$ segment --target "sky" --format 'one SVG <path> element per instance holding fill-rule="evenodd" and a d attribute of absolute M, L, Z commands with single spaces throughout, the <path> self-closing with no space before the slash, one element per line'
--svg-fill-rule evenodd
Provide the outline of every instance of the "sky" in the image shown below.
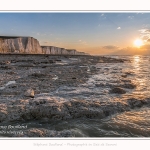
<path fill-rule="evenodd" d="M 99 13 L 91 12 L 73 12 L 75 13 L 68 12 L 64 13 L 60 12 L 50 12 L 46 13 L 42 12 L 36 13 L 28 13 L 22 12 L 14 13 L 0 13 L 0 35 L 13 36 L 30 36 L 35 38 L 39 41 L 41 46 L 55 46 L 70 49 L 74 49 L 95 55 L 105 55 L 126 54 L 124 55 L 133 54 L 133 55 L 140 54 L 150 54 L 150 13 L 140 13 L 118 12 L 114 13 L 110 12 L 97 12 Z M 142 43 L 140 44 L 135 44 L 137 39 Z"/>

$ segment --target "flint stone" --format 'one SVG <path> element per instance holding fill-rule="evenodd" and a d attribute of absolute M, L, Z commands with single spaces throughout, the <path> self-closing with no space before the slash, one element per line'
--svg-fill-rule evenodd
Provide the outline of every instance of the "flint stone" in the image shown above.
<path fill-rule="evenodd" d="M 28 89 L 24 94 L 24 96 L 34 98 L 34 90 L 32 89 Z"/>

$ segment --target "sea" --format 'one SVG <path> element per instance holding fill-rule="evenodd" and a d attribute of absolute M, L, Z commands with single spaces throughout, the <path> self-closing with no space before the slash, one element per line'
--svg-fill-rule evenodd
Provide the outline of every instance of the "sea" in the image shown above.
<path fill-rule="evenodd" d="M 103 100 L 107 101 L 111 100 L 118 98 L 122 100 L 125 98 L 129 99 L 130 98 L 143 99 L 150 98 L 150 56 L 134 55 L 136 56 L 108 56 L 106 57 L 119 58 L 129 60 L 124 63 L 100 63 L 96 64 L 96 68 L 100 68 L 97 74 L 90 77 L 86 84 L 86 86 L 76 89 L 76 92 L 80 98 L 83 98 L 88 100 L 92 99 L 103 101 Z M 78 119 L 67 121 L 59 122 L 56 124 L 52 124 L 52 128 L 58 130 L 63 130 L 63 128 L 68 129 L 72 131 L 75 137 L 150 137 L 150 106 L 144 106 L 140 108 L 135 108 L 130 111 L 123 112 L 114 114 L 102 119 Z M 124 79 L 131 80 L 136 86 L 136 88 L 127 90 L 126 94 L 109 94 L 109 85 L 117 85 L 120 80 L 120 76 L 125 73 L 130 74 Z M 84 95 L 82 91 L 88 91 L 92 95 Z M 103 84 L 104 86 L 96 88 L 94 84 Z"/>

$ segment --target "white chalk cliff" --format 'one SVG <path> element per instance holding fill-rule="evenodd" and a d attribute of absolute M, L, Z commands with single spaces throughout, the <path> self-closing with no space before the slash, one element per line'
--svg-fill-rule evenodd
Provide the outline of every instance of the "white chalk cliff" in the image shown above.
<path fill-rule="evenodd" d="M 0 53 L 13 53 L 30 54 L 54 54 L 71 55 L 85 55 L 85 53 L 83 52 L 79 52 L 74 49 L 69 49 L 61 48 L 53 46 L 40 46 L 39 41 L 36 39 L 32 37 L 16 37 L 4 36 L 0 36 Z"/>
<path fill-rule="evenodd" d="M 42 49 L 37 39 L 36 39 L 32 37 L 7 37 L 9 38 L 5 37 L 0 37 L 0 52 L 3 53 L 32 53 L 30 54 L 37 53 L 42 53 Z"/>
<path fill-rule="evenodd" d="M 65 55 L 85 55 L 85 53 L 83 52 L 79 52 L 74 49 L 69 49 L 61 48 L 53 46 L 42 46 L 43 55 L 44 54 L 58 54 L 62 55 L 60 54 Z"/>

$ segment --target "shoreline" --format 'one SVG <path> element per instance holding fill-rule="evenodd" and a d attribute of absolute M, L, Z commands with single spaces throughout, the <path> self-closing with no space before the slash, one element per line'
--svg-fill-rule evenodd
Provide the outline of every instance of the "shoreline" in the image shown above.
<path fill-rule="evenodd" d="M 0 82 L 0 122 L 5 124 L 10 123 L 16 121 L 20 122 L 38 120 L 43 120 L 46 122 L 57 120 L 65 120 L 84 117 L 89 118 L 103 118 L 117 112 L 129 110 L 130 106 L 126 107 L 126 106 L 120 103 L 118 108 L 116 103 L 93 101 L 94 100 L 89 101 L 79 98 L 78 99 L 72 96 L 67 95 L 61 96 L 61 93 L 58 92 L 60 88 L 68 91 L 70 90 L 74 90 L 74 88 L 80 89 L 80 86 L 84 84 L 88 80 L 90 76 L 94 75 L 100 70 L 94 66 L 98 63 L 122 63 L 126 60 L 97 56 L 80 56 L 82 57 L 74 56 L 47 56 L 41 55 L 37 58 L 36 56 L 30 55 L 30 57 L 25 57 L 21 55 L 20 57 L 6 55 L 0 59 L 0 77 L 1 75 Z M 14 136 L 32 136 L 31 132 L 35 132 L 35 137 L 43 131 L 44 136 L 52 136 L 51 132 L 45 129 L 39 130 L 41 129 L 28 129 L 24 131 L 25 135 L 11 135 Z M 65 130 L 64 133 L 57 132 L 53 135 L 61 135 L 63 138 L 66 134 Z M 67 130 L 67 135 L 70 136 L 72 135 Z M 87 96 L 92 93 L 84 92 L 88 94 Z"/>

